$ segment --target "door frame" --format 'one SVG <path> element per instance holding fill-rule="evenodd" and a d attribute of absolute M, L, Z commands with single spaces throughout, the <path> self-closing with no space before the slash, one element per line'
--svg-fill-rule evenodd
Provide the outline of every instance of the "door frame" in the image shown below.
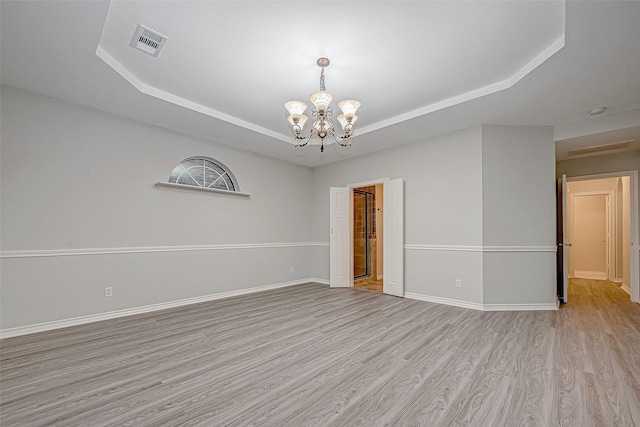
<path fill-rule="evenodd" d="M 605 178 L 630 177 L 630 234 L 630 275 L 631 301 L 640 303 L 640 233 L 638 216 L 639 212 L 638 188 L 639 190 L 638 170 L 631 170 L 629 171 L 624 171 L 572 176 L 567 178 L 567 182 L 578 181 L 596 180 Z M 566 212 L 563 212 L 563 216 L 566 216 Z"/>
<path fill-rule="evenodd" d="M 575 237 L 575 216 L 576 212 L 575 207 L 575 197 L 596 196 L 605 196 L 605 220 L 606 228 L 605 232 L 606 238 L 606 247 L 605 258 L 606 262 L 605 269 L 606 280 L 612 280 L 613 278 L 611 271 L 613 251 L 613 247 L 614 240 L 612 235 L 613 225 L 613 219 L 612 210 L 615 203 L 615 196 L 612 190 L 600 190 L 602 191 L 597 191 L 575 192 L 577 193 L 568 192 L 569 196 L 569 202 L 571 213 L 571 219 L 570 224 L 573 224 L 573 227 L 568 227 L 569 232 L 567 237 L 570 242 L 573 242 Z M 569 257 L 571 260 L 571 255 Z"/>

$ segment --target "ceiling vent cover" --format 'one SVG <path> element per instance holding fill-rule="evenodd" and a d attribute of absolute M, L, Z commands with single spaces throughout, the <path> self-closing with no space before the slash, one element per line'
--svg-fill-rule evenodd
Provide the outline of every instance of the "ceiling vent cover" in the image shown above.
<path fill-rule="evenodd" d="M 635 140 L 627 140 L 627 141 L 597 146 L 590 147 L 582 149 L 579 149 L 568 151 L 568 156 L 573 156 L 585 154 L 588 154 L 605 151 L 621 149 L 627 148 Z"/>
<path fill-rule="evenodd" d="M 152 56 L 157 57 L 167 40 L 168 38 L 142 25 L 138 25 L 130 44 L 130 46 L 148 54 Z"/>

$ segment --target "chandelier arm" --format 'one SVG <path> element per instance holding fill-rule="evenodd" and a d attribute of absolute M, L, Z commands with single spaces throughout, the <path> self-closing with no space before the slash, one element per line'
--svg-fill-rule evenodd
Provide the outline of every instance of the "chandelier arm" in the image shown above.
<path fill-rule="evenodd" d="M 294 144 L 294 147 L 304 147 L 310 143 L 314 136 L 314 132 L 312 131 L 306 136 L 295 136 L 294 134 L 294 141 L 305 141 L 298 144 Z"/>
<path fill-rule="evenodd" d="M 344 147 L 350 146 L 351 144 L 351 136 L 345 136 L 337 137 L 337 136 L 334 131 L 333 136 L 333 137 L 336 143 L 341 146 Z M 340 141 L 342 140 L 343 142 Z"/>

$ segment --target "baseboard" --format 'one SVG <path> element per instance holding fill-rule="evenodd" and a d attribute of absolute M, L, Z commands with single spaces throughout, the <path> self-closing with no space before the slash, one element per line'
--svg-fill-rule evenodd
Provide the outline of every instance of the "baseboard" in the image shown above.
<path fill-rule="evenodd" d="M 308 278 L 306 282 L 305 283 L 311 282 L 325 285 L 329 285 L 330 283 L 328 279 L 312 278 Z"/>
<path fill-rule="evenodd" d="M 446 305 L 478 310 L 481 311 L 540 311 L 559 310 L 559 302 L 556 298 L 556 302 L 550 303 L 511 304 L 484 304 L 465 301 L 419 294 L 413 293 L 405 293 L 404 295 L 406 298 Z"/>
<path fill-rule="evenodd" d="M 483 310 L 483 305 L 479 303 L 470 302 L 466 301 L 426 295 L 420 294 L 415 293 L 405 292 L 404 297 L 406 298 L 423 301 L 446 305 L 478 310 Z"/>
<path fill-rule="evenodd" d="M 607 276 L 606 272 L 595 271 L 579 270 L 575 270 L 574 273 L 574 277 L 577 278 L 587 279 L 600 280 L 607 280 Z"/>
<path fill-rule="evenodd" d="M 299 285 L 312 282 L 323 284 L 328 284 L 328 280 L 311 278 L 297 280 L 226 292 L 150 305 L 85 316 L 19 327 L 0 330 L 0 339 L 4 339 L 24 335 L 74 326 L 133 315 L 146 313 L 193 304 L 243 295 L 290 286 Z"/>
<path fill-rule="evenodd" d="M 542 311 L 559 310 L 559 302 L 556 298 L 556 303 L 541 303 L 519 304 L 483 304 L 483 311 Z"/>
<path fill-rule="evenodd" d="M 620 287 L 624 291 L 628 294 L 631 295 L 631 290 L 629 286 L 627 284 L 623 283 L 622 283 Z"/>
<path fill-rule="evenodd" d="M 613 282 L 616 283 L 622 283 L 624 282 L 623 278 L 615 278 L 610 280 Z"/>

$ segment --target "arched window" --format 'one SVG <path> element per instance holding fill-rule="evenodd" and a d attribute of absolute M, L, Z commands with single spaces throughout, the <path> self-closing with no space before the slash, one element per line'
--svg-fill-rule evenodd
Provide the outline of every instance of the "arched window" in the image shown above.
<path fill-rule="evenodd" d="M 184 160 L 173 169 L 169 178 L 169 183 L 172 183 L 197 187 L 230 191 L 240 191 L 235 177 L 225 165 L 215 159 L 197 156 L 188 158 Z"/>

